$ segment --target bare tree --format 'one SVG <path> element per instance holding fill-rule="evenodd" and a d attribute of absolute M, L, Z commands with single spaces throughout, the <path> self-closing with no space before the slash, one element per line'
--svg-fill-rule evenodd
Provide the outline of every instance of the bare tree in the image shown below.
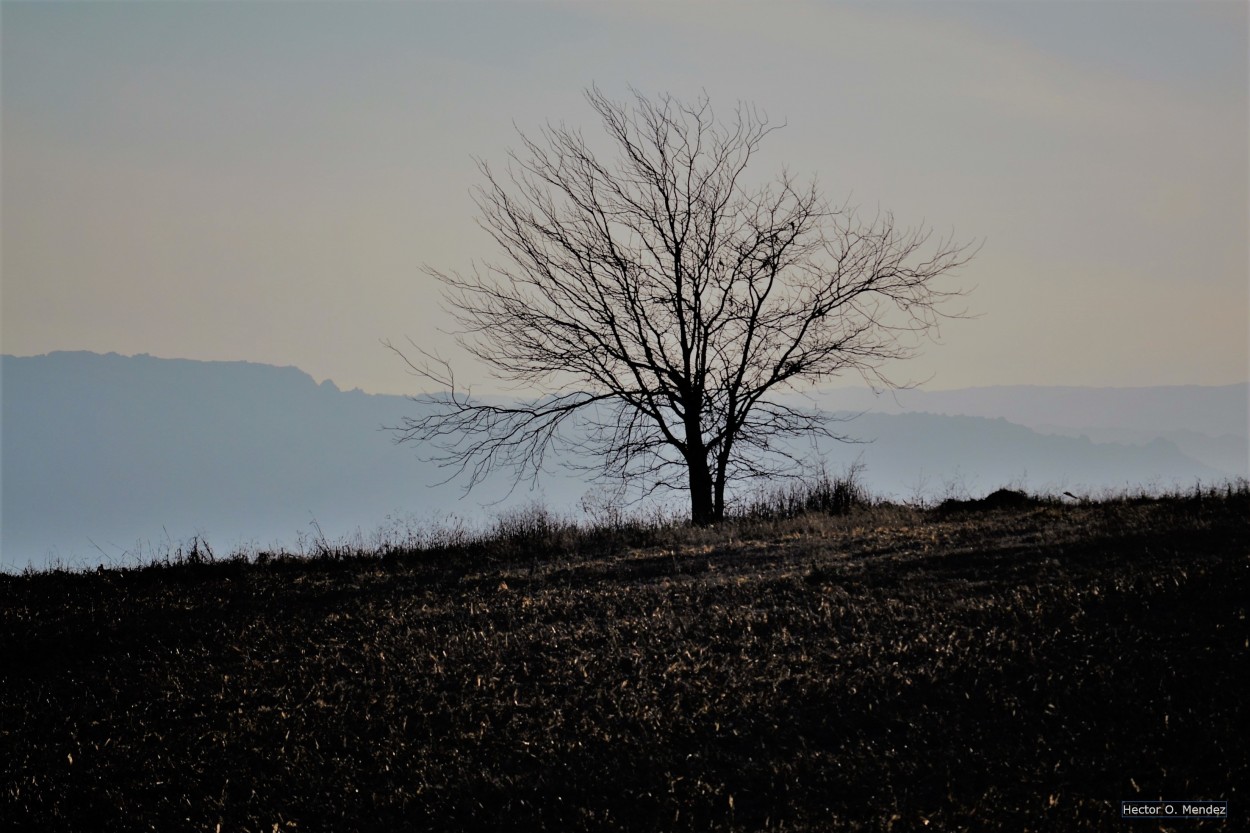
<path fill-rule="evenodd" d="M 689 490 L 692 520 L 702 525 L 724 517 L 727 483 L 794 470 L 784 439 L 813 433 L 831 435 L 827 416 L 782 394 L 844 373 L 857 373 L 876 386 L 892 386 L 882 372 L 885 362 L 912 356 L 943 315 L 942 304 L 959 292 L 940 290 L 935 281 L 972 257 L 969 248 L 944 238 L 930 247 L 928 230 L 897 228 L 888 212 L 862 222 L 852 208 L 830 206 L 813 182 L 801 185 L 785 171 L 764 185 L 749 186 L 745 173 L 765 137 L 775 129 L 752 107 L 740 104 L 731 123 L 716 121 L 706 95 L 689 104 L 666 95 L 653 100 L 634 92 L 633 102 L 615 103 L 594 87 L 585 94 L 618 154 L 610 162 L 594 151 L 578 129 L 548 125 L 536 139 L 524 134 L 503 175 L 478 160 L 485 182 L 473 192 L 483 226 L 503 252 L 503 261 L 474 266 L 470 274 L 425 269 L 444 284 L 462 345 L 497 376 L 537 395 L 523 404 L 491 404 L 458 389 L 448 364 L 423 350 L 411 368 L 444 388 L 425 415 L 406 419 L 397 437 L 438 449 L 437 459 L 468 478 L 469 489 L 496 467 L 511 468 L 518 479 L 536 478 L 548 454 L 562 446 L 593 453 L 598 472 L 635 483 Z M 664 476 L 675 469 L 685 475 L 675 482 Z"/>

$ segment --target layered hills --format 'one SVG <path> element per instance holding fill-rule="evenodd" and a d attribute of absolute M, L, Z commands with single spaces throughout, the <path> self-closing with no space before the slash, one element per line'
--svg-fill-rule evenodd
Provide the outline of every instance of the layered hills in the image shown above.
<path fill-rule="evenodd" d="M 29 357 L 4 356 L 0 368 L 3 391 L 0 557 L 8 570 L 57 562 L 79 567 L 139 560 L 195 536 L 222 550 L 298 546 L 302 536 L 368 535 L 387 525 L 446 521 L 451 514 L 472 525 L 514 505 L 542 501 L 559 513 L 573 513 L 596 485 L 557 466 L 534 493 L 500 472 L 468 496 L 440 469 L 411 447 L 397 447 L 387 429 L 425 406 L 406 397 L 341 390 L 294 367 L 68 352 Z M 858 461 L 865 485 L 875 494 L 908 500 L 979 495 L 1008 484 L 1032 490 L 1095 493 L 1101 490 L 1182 486 L 1245 475 L 1246 385 L 1225 388 L 1067 389 L 981 389 L 873 397 L 868 391 L 819 391 L 812 401 L 845 419 L 834 427 L 853 443 L 820 442 L 804 455 L 836 474 Z"/>

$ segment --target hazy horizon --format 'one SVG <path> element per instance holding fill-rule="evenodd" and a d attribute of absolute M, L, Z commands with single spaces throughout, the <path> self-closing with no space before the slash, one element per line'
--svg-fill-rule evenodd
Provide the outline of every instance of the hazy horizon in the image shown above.
<path fill-rule="evenodd" d="M 1163 388 L 1224 388 L 1250 385 L 1250 380 L 1206 384 L 1182 382 L 1162 384 L 1124 385 L 1008 383 L 945 387 L 924 383 L 912 387 L 895 389 L 869 385 L 857 377 L 850 376 L 815 385 L 810 389 L 813 393 L 836 391 L 860 391 L 883 398 L 913 392 L 924 394 L 952 393 L 1001 388 L 1033 388 L 1059 390 L 1145 390 Z M 4 357 L 21 358 L 35 358 L 60 353 L 86 353 L 98 356 L 116 355 L 125 358 L 148 357 L 161 360 L 218 363 L 237 363 L 296 370 L 308 376 L 318 385 L 329 383 L 342 392 L 358 392 L 373 396 L 411 396 L 422 395 L 412 390 L 392 391 L 368 390 L 357 385 L 351 385 L 330 377 L 321 377 L 296 364 L 279 364 L 247 358 L 229 359 L 202 358 L 182 355 L 162 355 L 148 351 L 129 353 L 114 350 L 102 352 L 93 350 L 60 349 L 33 353 L 0 353 Z M 490 396 L 509 395 L 505 392 L 492 392 Z M 423 393 L 443 392 L 431 389 Z"/>
<path fill-rule="evenodd" d="M 511 474 L 497 471 L 467 495 L 463 478 L 437 487 L 448 475 L 414 447 L 395 448 L 392 432 L 380 430 L 426 407 L 403 397 L 342 390 L 290 366 L 59 351 L 35 357 L 2 356 L 3 434 L 0 438 L 0 569 L 9 571 L 59 558 L 78 565 L 153 557 L 198 535 L 220 552 L 234 548 L 297 547 L 299 535 L 371 536 L 394 528 L 402 535 L 457 522 L 484 527 L 502 513 L 540 501 L 558 515 L 579 518 L 583 499 L 618 501 L 617 484 L 588 480 L 585 462 L 558 454 L 533 492 L 525 482 L 510 493 Z M 820 468 L 836 476 L 859 464 L 861 482 L 875 497 L 912 500 L 965 492 L 978 497 L 1007 484 L 1053 494 L 1205 486 L 1249 475 L 1246 384 L 1229 388 L 1143 389 L 988 388 L 875 397 L 860 389 L 835 389 L 814 395 L 810 404 L 853 419 L 839 421 L 837 432 L 858 442 L 799 441 L 810 477 Z M 679 512 L 682 497 L 674 492 L 655 496 L 662 505 Z M 733 484 L 748 493 L 758 484 Z"/>
<path fill-rule="evenodd" d="M 893 372 L 932 391 L 1017 384 L 1107 387 L 1244 383 L 1250 354 L 1248 6 L 1240 2 L 650 4 L 208 4 L 2 2 L 0 6 L 0 195 L 4 220 L 0 275 L 1 350 L 14 356 L 77 350 L 293 366 L 345 389 L 412 394 L 423 389 L 379 342 L 412 340 L 448 355 L 477 391 L 500 389 L 442 334 L 437 288 L 420 265 L 459 270 L 495 257 L 467 191 L 481 181 L 472 157 L 495 162 L 549 120 L 599 130 L 581 93 L 592 83 L 619 99 L 630 90 L 692 98 L 705 90 L 722 119 L 747 100 L 787 127 L 769 137 L 752 175 L 767 178 L 784 165 L 800 179 L 817 175 L 830 200 L 893 211 L 900 222 L 985 245 L 954 282 L 974 289 L 965 300 L 975 318 L 947 322 L 939 344 Z"/>

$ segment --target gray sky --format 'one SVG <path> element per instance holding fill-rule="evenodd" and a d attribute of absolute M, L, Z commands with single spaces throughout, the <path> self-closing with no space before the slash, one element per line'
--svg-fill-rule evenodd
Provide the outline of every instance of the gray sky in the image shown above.
<path fill-rule="evenodd" d="M 1246 382 L 1248 343 L 1248 6 L 1245 2 L 755 3 L 3 3 L 0 14 L 3 353 L 25 355 L 68 349 L 293 364 L 345 388 L 412 393 L 420 387 L 378 341 L 410 338 L 456 357 L 441 334 L 438 289 L 419 266 L 455 269 L 494 255 L 467 191 L 479 179 L 471 156 L 500 161 L 517 142 L 513 124 L 532 131 L 548 119 L 597 128 L 581 91 L 593 82 L 616 98 L 635 88 L 692 98 L 704 89 L 723 115 L 741 98 L 788 126 L 770 137 L 757 173 L 816 174 L 829 196 L 986 244 L 960 276 L 978 318 L 944 325 L 942 342 L 896 374 L 942 388 L 996 384 L 1143 385 Z M 482 382 L 482 374 L 464 363 L 460 378 Z"/>

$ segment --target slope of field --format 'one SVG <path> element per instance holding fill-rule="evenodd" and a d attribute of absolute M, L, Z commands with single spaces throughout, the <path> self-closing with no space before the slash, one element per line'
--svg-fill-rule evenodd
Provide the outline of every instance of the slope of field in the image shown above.
<path fill-rule="evenodd" d="M 489 550 L 342 558 L 184 563 L 104 573 L 0 576 L 2 816 L 13 829 L 266 831 L 519 830 L 1117 830 L 1122 799 L 1218 799 L 1243 821 L 1250 774 L 1244 685 L 1250 678 L 1250 496 L 1242 492 L 1182 499 L 925 512 L 894 507 L 722 528 L 504 542 Z M 1132 830 L 1197 829 L 1197 823 L 1138 820 Z"/>

